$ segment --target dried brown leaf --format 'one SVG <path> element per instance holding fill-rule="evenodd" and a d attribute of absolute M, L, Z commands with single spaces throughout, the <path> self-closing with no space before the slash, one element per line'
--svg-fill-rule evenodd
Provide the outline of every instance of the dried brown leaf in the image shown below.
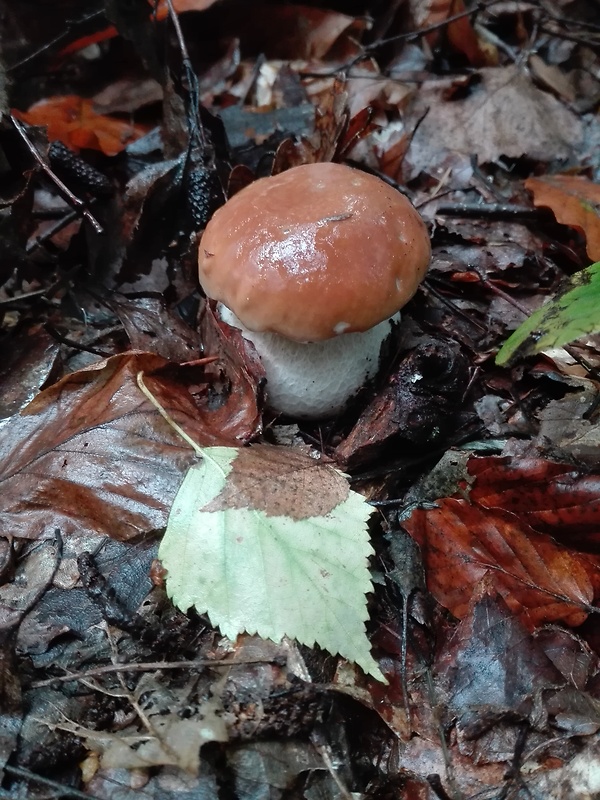
<path fill-rule="evenodd" d="M 445 655 L 440 674 L 450 696 L 451 711 L 466 721 L 476 712 L 479 723 L 485 714 L 509 711 L 525 715 L 533 710 L 534 695 L 541 687 L 561 684 L 564 680 L 542 648 L 508 608 L 497 588 L 495 578 L 489 575 L 477 588 L 469 609 L 457 629 L 450 643 L 449 652 Z"/>
<path fill-rule="evenodd" d="M 412 111 L 416 118 L 424 117 L 412 140 L 409 155 L 414 170 L 425 169 L 432 170 L 442 162 L 448 150 L 477 155 L 480 162 L 493 162 L 503 155 L 514 158 L 526 156 L 544 161 L 569 157 L 583 136 L 581 121 L 554 97 L 536 87 L 526 73 L 514 65 L 501 68 L 483 68 L 479 72 L 480 83 L 470 85 L 468 96 L 445 100 L 447 85 L 436 83 L 425 84 Z"/>
<path fill-rule="evenodd" d="M 216 511 L 231 508 L 245 508 L 264 512 L 269 516 L 283 516 L 296 520 L 326 515 L 346 499 L 350 490 L 346 478 L 330 464 L 322 463 L 294 448 L 268 445 L 255 445 L 239 450 L 234 460 L 224 489 L 213 501 L 202 507 L 201 511 Z"/>
<path fill-rule="evenodd" d="M 545 175 L 540 178 L 529 178 L 525 183 L 525 187 L 533 193 L 535 207 L 550 207 L 558 222 L 577 229 L 585 235 L 587 242 L 587 251 L 592 261 L 600 261 L 600 215 L 598 210 L 600 206 L 600 185 L 592 182 L 587 177 L 576 175 L 557 175 Z"/>

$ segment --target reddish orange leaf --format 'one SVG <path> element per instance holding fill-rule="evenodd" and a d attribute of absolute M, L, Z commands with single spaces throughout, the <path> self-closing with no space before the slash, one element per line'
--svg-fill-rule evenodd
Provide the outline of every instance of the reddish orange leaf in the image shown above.
<path fill-rule="evenodd" d="M 570 546 L 578 545 L 589 548 L 597 547 L 600 542 L 600 476 L 596 474 L 583 475 L 571 465 L 537 459 L 514 459 L 497 457 L 470 459 L 468 467 L 470 474 L 477 478 L 470 495 L 471 500 L 487 508 L 499 508 L 514 513 L 525 523 L 540 531 L 550 534 Z"/>
<path fill-rule="evenodd" d="M 143 135 L 147 129 L 142 126 L 123 121 L 115 117 L 98 114 L 94 111 L 93 101 L 74 95 L 53 97 L 36 103 L 26 112 L 14 111 L 15 116 L 32 125 L 46 126 L 50 141 L 58 140 L 77 152 L 83 148 L 99 150 L 110 156 L 120 152 L 131 142 Z"/>
<path fill-rule="evenodd" d="M 472 66 L 484 66 L 498 64 L 498 55 L 495 47 L 480 40 L 468 16 L 464 16 L 447 25 L 447 36 L 449 41 L 456 50 L 464 55 Z M 450 16 L 458 15 L 465 11 L 465 5 L 463 0 L 453 0 L 450 9 Z"/>
<path fill-rule="evenodd" d="M 480 40 L 468 16 L 461 17 L 445 26 L 441 24 L 449 18 L 459 15 L 465 11 L 464 0 L 433 0 L 432 2 L 424 3 L 417 7 L 419 12 L 416 20 L 418 27 L 440 26 L 425 36 L 428 42 L 433 47 L 439 44 L 441 38 L 445 35 L 455 50 L 463 54 L 473 66 L 495 65 L 497 61 L 497 52 L 495 47 L 487 45 Z"/>
<path fill-rule="evenodd" d="M 70 43 L 61 50 L 58 55 L 59 60 L 88 47 L 118 36 L 118 32 L 115 26 L 111 25 L 101 30 L 80 38 Z"/>
<path fill-rule="evenodd" d="M 559 222 L 579 230 L 585 235 L 587 242 L 587 253 L 593 262 L 600 260 L 600 215 L 597 210 L 600 203 L 600 186 L 582 176 L 568 175 L 548 175 L 541 178 L 530 178 L 525 181 L 525 187 L 533 193 L 535 207 L 541 206 L 550 208 Z"/>
<path fill-rule="evenodd" d="M 417 509 L 403 525 L 422 548 L 428 579 L 428 588 L 440 603 L 461 619 L 467 614 L 473 589 L 487 573 L 491 574 L 495 587 L 513 612 L 531 629 L 552 621 L 560 621 L 573 625 L 581 624 L 585 619 L 594 596 L 593 578 L 597 565 L 557 544 L 548 536 L 534 531 L 506 511 L 483 509 L 464 500 L 447 498 L 437 502 L 437 508 L 431 510 Z"/>

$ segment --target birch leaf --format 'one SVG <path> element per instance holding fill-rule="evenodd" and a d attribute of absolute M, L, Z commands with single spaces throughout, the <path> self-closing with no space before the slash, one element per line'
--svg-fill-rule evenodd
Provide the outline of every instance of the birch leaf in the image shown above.
<path fill-rule="evenodd" d="M 360 495 L 350 490 L 344 474 L 292 448 L 258 445 L 248 448 L 213 447 L 202 450 L 203 459 L 189 470 L 174 502 L 158 555 L 167 571 L 166 590 L 176 606 L 185 611 L 193 606 L 231 639 L 243 631 L 278 641 L 285 635 L 311 647 L 315 644 L 356 663 L 379 680 L 385 680 L 371 654 L 364 626 L 368 615 L 366 595 L 372 588 L 367 561 L 372 552 L 366 524 L 372 510 Z"/>

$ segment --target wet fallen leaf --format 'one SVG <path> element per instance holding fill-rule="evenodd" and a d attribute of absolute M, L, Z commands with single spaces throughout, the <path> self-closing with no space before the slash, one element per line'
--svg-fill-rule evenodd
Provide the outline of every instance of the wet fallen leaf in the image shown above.
<path fill-rule="evenodd" d="M 422 547 L 427 567 L 428 587 L 440 602 L 460 618 L 465 614 L 473 587 L 488 570 L 493 574 L 496 587 L 509 607 L 531 628 L 548 621 L 561 620 L 577 625 L 584 620 L 598 585 L 597 558 L 577 553 L 554 540 L 571 543 L 574 535 L 584 539 L 586 529 L 594 542 L 600 516 L 597 484 L 598 476 L 580 474 L 571 466 L 541 459 L 487 458 L 470 458 L 465 476 L 468 498 L 457 495 L 437 500 L 434 508 L 418 508 L 403 524 Z M 430 491 L 421 497 L 420 502 L 430 504 L 435 498 Z M 424 488 L 429 485 L 427 478 L 422 484 Z"/>
<path fill-rule="evenodd" d="M 454 634 L 449 646 L 450 654 L 446 654 L 443 664 L 442 678 L 450 696 L 449 704 L 451 711 L 459 716 L 462 725 L 483 723 L 486 714 L 496 714 L 508 711 L 526 716 L 533 712 L 535 694 L 543 687 L 554 687 L 564 680 L 542 648 L 508 608 L 501 592 L 497 592 L 495 576 L 491 576 L 479 585 L 467 612 Z"/>
<path fill-rule="evenodd" d="M 568 545 L 575 543 L 597 547 L 600 540 L 600 476 L 596 474 L 583 474 L 571 465 L 539 459 L 514 459 L 494 457 L 473 459 L 469 463 L 469 473 L 476 479 L 470 493 L 471 500 L 486 508 L 500 508 L 513 513 L 535 529 L 551 535 Z"/>
<path fill-rule="evenodd" d="M 559 620 L 574 625 L 581 624 L 587 616 L 594 597 L 593 579 L 597 568 L 583 557 L 571 552 L 548 536 L 534 531 L 512 514 L 498 509 L 488 510 L 464 500 L 444 498 L 432 509 L 418 509 L 402 524 L 421 547 L 425 562 L 428 588 L 440 603 L 461 619 L 467 613 L 473 588 L 488 572 L 493 574 L 496 588 L 511 610 L 531 629 L 548 622 Z"/>
<path fill-rule="evenodd" d="M 186 429 L 195 440 L 209 444 L 223 442 L 234 443 L 238 435 L 243 439 L 255 431 L 251 419 L 256 419 L 256 412 L 244 417 L 234 406 L 230 421 L 234 426 L 224 425 L 223 409 L 228 407 L 226 399 L 221 409 L 211 412 L 206 401 L 197 403 L 186 387 L 186 380 L 176 381 L 169 377 L 166 359 L 151 354 L 130 353 L 114 357 L 68 376 L 40 394 L 20 414 L 8 420 L 2 429 L 0 443 L 0 512 L 13 537 L 33 538 L 53 536 L 57 528 L 64 536 L 73 530 L 90 531 L 120 539 L 127 539 L 164 526 L 170 506 L 186 469 L 192 461 L 190 451 L 139 391 L 135 377 L 140 370 L 147 374 L 146 383 L 174 419 Z M 202 371 L 196 371 L 192 381 L 202 381 Z"/>
<path fill-rule="evenodd" d="M 35 325 L 18 333 L 12 340 L 10 351 L 5 354 L 0 370 L 0 418 L 6 418 L 15 413 L 35 396 L 56 368 L 59 358 L 59 344 L 39 325 Z"/>
<path fill-rule="evenodd" d="M 557 174 L 530 178 L 525 181 L 525 187 L 532 192 L 535 206 L 550 208 L 559 222 L 583 232 L 586 238 L 588 256 L 595 261 L 600 260 L 600 185 L 581 175 L 565 175 Z"/>

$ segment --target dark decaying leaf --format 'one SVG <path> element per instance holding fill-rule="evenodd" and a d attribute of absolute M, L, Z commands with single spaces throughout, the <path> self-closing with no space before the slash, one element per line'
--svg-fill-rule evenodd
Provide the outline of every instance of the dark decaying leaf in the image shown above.
<path fill-rule="evenodd" d="M 101 539 L 94 532 L 82 537 L 76 536 L 65 539 L 59 574 L 34 606 L 28 612 L 19 627 L 16 645 L 19 655 L 27 657 L 39 668 L 48 664 L 66 671 L 77 671 L 91 659 L 103 658 L 108 643 L 100 631 L 93 635 L 87 633 L 109 617 L 107 605 L 118 608 L 122 617 L 119 623 L 111 623 L 123 630 L 131 632 L 140 618 L 136 613 L 151 589 L 151 583 L 148 575 L 152 558 L 156 557 L 156 542 L 151 538 L 134 546 L 127 542 L 120 542 L 113 539 Z M 75 556 L 84 551 L 93 550 L 95 564 L 104 581 L 103 595 L 87 591 L 76 583 L 78 576 Z M 151 641 L 158 641 L 155 635 Z"/>
<path fill-rule="evenodd" d="M 21 727 L 22 713 L 22 706 L 21 685 L 18 673 L 18 668 L 13 649 L 12 637 L 7 635 L 3 632 L 0 636 L 0 701 L 1 705 L 0 718 L 0 770 L 2 770 L 16 748 Z"/>
<path fill-rule="evenodd" d="M 535 693 L 542 687 L 553 687 L 563 683 L 564 679 L 527 630 L 515 617 L 494 587 L 495 580 L 492 576 L 482 583 L 463 620 L 456 630 L 446 654 L 446 664 L 441 676 L 446 685 L 450 698 L 449 707 L 452 713 L 458 714 L 463 724 L 484 726 L 489 715 L 510 711 L 526 717 L 534 710 Z"/>
<path fill-rule="evenodd" d="M 573 632 L 557 626 L 548 626 L 534 633 L 536 640 L 548 657 L 566 680 L 577 689 L 582 691 L 594 684 L 600 665 L 598 656 L 587 643 Z"/>
<path fill-rule="evenodd" d="M 2 487 L 0 509 L 13 536 L 31 538 L 53 535 L 57 528 L 65 535 L 77 528 L 122 539 L 127 539 L 165 524 L 168 510 L 186 469 L 193 461 L 192 452 L 144 397 L 136 384 L 136 376 L 139 371 L 145 372 L 148 387 L 164 408 L 200 445 L 238 443 L 254 433 L 256 416 L 250 403 L 246 404 L 246 414 L 239 410 L 227 424 L 222 424 L 228 398 L 215 414 L 206 406 L 206 385 L 203 398 L 197 404 L 185 385 L 168 377 L 167 362 L 158 355 L 131 353 L 115 357 L 69 376 L 43 392 L 18 416 L 11 419 L 2 430 L 0 483 Z M 202 383 L 206 380 L 200 370 L 192 380 Z"/>
<path fill-rule="evenodd" d="M 168 308 L 163 299 L 158 297 L 126 298 L 113 297 L 111 301 L 128 336 L 132 349 L 155 353 L 174 362 L 187 362 L 197 359 L 201 348 L 198 332 L 184 323 L 181 317 Z"/>
<path fill-rule="evenodd" d="M 203 355 L 217 357 L 216 361 L 205 366 L 205 374 L 211 382 L 211 389 L 208 394 L 207 407 L 210 411 L 211 425 L 229 435 L 238 436 L 237 430 L 252 430 L 258 433 L 262 426 L 260 404 L 262 392 L 265 382 L 265 371 L 259 357 L 251 344 L 243 338 L 240 331 L 221 322 L 214 313 L 214 303 L 208 302 L 201 307 L 199 326 L 200 338 L 203 344 Z M 241 433 L 240 438 L 252 438 Z"/>
<path fill-rule="evenodd" d="M 468 362 L 456 343 L 430 340 L 421 344 L 409 353 L 385 387 L 378 392 L 373 400 L 363 412 L 352 430 L 336 450 L 336 459 L 344 466 L 355 467 L 377 457 L 385 457 L 393 447 L 397 449 L 408 444 L 424 447 L 433 447 L 446 435 L 449 429 L 456 428 L 455 412 L 462 397 L 469 378 Z"/>
<path fill-rule="evenodd" d="M 52 375 L 59 362 L 59 346 L 57 341 L 38 325 L 11 335 L 10 350 L 5 354 L 0 367 L 0 418 L 6 418 L 17 412 L 38 393 L 40 389 Z"/>
<path fill-rule="evenodd" d="M 594 696 L 573 685 L 573 679 L 569 670 L 558 670 L 548 655 L 547 642 L 530 634 L 515 618 L 495 591 L 492 578 L 483 582 L 474 599 L 468 614 L 458 627 L 438 664 L 440 682 L 448 696 L 447 716 L 456 720 L 458 744 L 461 753 L 480 763 L 501 762 L 507 760 L 507 754 L 517 752 L 525 736 L 529 750 L 535 752 L 536 741 L 547 741 L 543 733 L 561 737 L 563 742 L 581 735 L 596 733 L 600 725 L 600 713 Z M 569 649 L 575 655 L 574 641 Z"/>
<path fill-rule="evenodd" d="M 44 543 L 32 552 L 22 557 L 15 571 L 14 579 L 3 584 L 0 589 L 0 769 L 4 766 L 15 750 L 20 733 L 23 712 L 21 690 L 21 679 L 18 672 L 15 650 L 16 635 L 23 618 L 43 595 L 54 576 L 59 562 L 61 547 L 58 538 Z"/>
<path fill-rule="evenodd" d="M 311 743 L 293 740 L 288 742 L 280 741 L 252 742 L 245 746 L 231 751 L 228 760 L 228 770 L 238 798 L 242 800 L 251 800 L 255 795 L 255 788 L 258 783 L 277 796 L 283 790 L 290 790 L 298 782 L 300 774 L 323 769 L 323 759 Z M 329 791 L 317 796 L 332 796 L 333 786 L 328 786 Z"/>

